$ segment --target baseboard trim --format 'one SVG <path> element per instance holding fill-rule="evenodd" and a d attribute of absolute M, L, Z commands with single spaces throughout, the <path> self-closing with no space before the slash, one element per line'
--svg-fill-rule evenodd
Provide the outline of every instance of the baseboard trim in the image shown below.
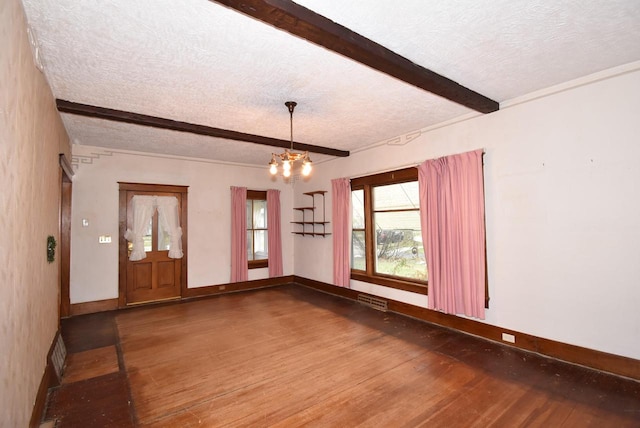
<path fill-rule="evenodd" d="M 206 286 L 194 288 L 188 288 L 182 297 L 171 301 L 177 302 L 217 295 L 242 291 L 254 290 L 264 288 L 289 284 L 293 283 L 294 275 L 232 283 Z M 122 309 L 128 309 L 118 307 L 119 300 L 117 298 L 97 301 L 72 304 L 70 309 L 71 316 L 75 316 L 107 311 Z M 170 302 L 150 302 L 136 306 L 141 306 L 146 304 L 169 303 Z"/>
<path fill-rule="evenodd" d="M 116 297 L 115 299 L 111 299 L 73 304 L 70 307 L 70 315 L 74 316 L 114 310 L 118 308 L 118 300 Z"/>
<path fill-rule="evenodd" d="M 294 275 L 254 280 L 241 282 L 190 288 L 186 289 L 186 295 L 180 300 L 187 300 L 241 291 L 245 291 L 271 287 L 289 284 L 294 282 Z"/>
<path fill-rule="evenodd" d="M 476 336 L 508 346 L 544 355 L 552 358 L 640 381 L 640 360 L 630 358 L 565 343 L 543 338 L 496 326 L 431 310 L 386 298 L 388 302 L 388 310 L 400 314 Z M 357 300 L 358 294 L 368 294 L 299 276 L 294 276 L 294 283 L 328 293 L 353 300 Z M 502 333 L 512 334 L 516 339 L 516 343 L 512 344 L 502 341 Z"/>
<path fill-rule="evenodd" d="M 640 360 L 630 358 L 556 341 L 460 317 L 389 299 L 388 300 L 388 310 L 400 314 L 476 336 L 499 343 L 503 345 L 541 354 L 553 358 L 640 381 Z M 357 300 L 358 294 L 368 294 L 295 275 L 287 276 L 193 288 L 187 289 L 186 294 L 179 301 L 189 300 L 230 293 L 278 286 L 292 283 L 353 300 Z M 100 301 L 83 303 L 71 305 L 71 316 L 118 309 L 118 298 Z M 503 332 L 515 336 L 516 344 L 507 343 L 502 340 Z M 51 376 L 51 372 L 44 375 Z"/>
<path fill-rule="evenodd" d="M 29 425 L 30 428 L 38 428 L 42 421 L 44 414 L 47 398 L 49 388 L 60 385 L 52 363 L 52 357 L 58 338 L 61 333 L 59 329 L 55 335 L 49 349 L 46 360 L 46 364 L 36 396 Z"/>

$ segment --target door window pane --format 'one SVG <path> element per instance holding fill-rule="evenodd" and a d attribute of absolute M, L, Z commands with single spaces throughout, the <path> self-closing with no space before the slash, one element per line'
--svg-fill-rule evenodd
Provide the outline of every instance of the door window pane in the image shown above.
<path fill-rule="evenodd" d="M 168 251 L 170 248 L 170 242 L 169 235 L 164 233 L 164 232 L 161 227 L 158 227 L 158 250 L 161 251 Z"/>
<path fill-rule="evenodd" d="M 153 251 L 152 244 L 152 230 L 153 226 L 152 224 L 153 218 L 150 218 L 149 222 L 146 228 L 144 237 L 143 238 L 144 246 L 144 250 L 145 252 L 149 252 Z"/>

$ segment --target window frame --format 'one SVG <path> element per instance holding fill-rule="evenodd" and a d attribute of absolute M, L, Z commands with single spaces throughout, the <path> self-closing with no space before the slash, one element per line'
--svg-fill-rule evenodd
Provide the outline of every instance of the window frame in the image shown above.
<path fill-rule="evenodd" d="M 351 179 L 351 191 L 363 190 L 364 196 L 365 270 L 351 269 L 351 279 L 372 283 L 415 293 L 428 295 L 428 281 L 404 278 L 375 272 L 374 268 L 375 264 L 375 237 L 373 197 L 373 187 L 418 181 L 418 171 L 415 166 L 403 169 Z M 357 231 L 363 230 L 358 227 Z M 352 226 L 352 237 L 354 230 Z"/>
<path fill-rule="evenodd" d="M 253 201 L 257 200 L 261 201 L 265 201 L 265 205 L 266 207 L 267 195 L 267 191 L 247 190 L 247 194 L 246 197 L 247 201 Z M 267 256 L 267 259 L 252 260 L 248 260 L 248 269 L 253 269 L 264 268 L 268 267 L 268 262 L 269 260 Z M 263 230 L 267 231 L 267 237 L 268 235 L 268 226 L 265 226 L 265 228 L 260 228 L 256 229 L 247 225 L 247 231 Z M 255 256 L 255 248 L 253 248 L 253 253 Z M 252 239 L 252 244 L 256 240 Z"/>

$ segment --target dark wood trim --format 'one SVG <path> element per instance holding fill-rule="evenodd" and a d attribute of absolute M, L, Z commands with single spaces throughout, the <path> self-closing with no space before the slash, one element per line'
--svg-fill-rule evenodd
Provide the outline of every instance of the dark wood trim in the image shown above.
<path fill-rule="evenodd" d="M 307 278 L 302 277 L 295 275 L 293 281 L 295 284 L 308 287 L 330 294 L 354 300 L 357 300 L 358 294 L 367 294 L 349 288 L 343 287 L 339 287 L 334 285 L 319 281 Z"/>
<path fill-rule="evenodd" d="M 256 200 L 265 200 L 266 202 L 267 196 L 267 191 L 253 190 L 251 190 L 247 189 L 246 196 L 247 199 Z"/>
<path fill-rule="evenodd" d="M 460 84 L 412 62 L 408 59 L 357 33 L 289 0 L 211 0 L 316 44 L 422 89 L 483 113 L 489 113 L 499 110 L 499 103 Z"/>
<path fill-rule="evenodd" d="M 189 186 L 177 185 L 160 184 L 146 183 L 140 183 L 118 182 L 119 186 L 119 190 L 142 192 L 151 192 L 174 193 L 187 193 Z"/>
<path fill-rule="evenodd" d="M 258 260 L 249 260 L 248 263 L 248 269 L 252 269 L 267 268 L 268 266 L 268 259 L 262 259 Z"/>
<path fill-rule="evenodd" d="M 242 282 L 215 285 L 193 288 L 189 288 L 182 299 L 184 300 L 234 292 L 259 289 L 264 288 L 289 284 L 293 283 L 295 277 L 291 276 L 284 276 L 280 277 L 246 281 Z"/>
<path fill-rule="evenodd" d="M 571 363 L 634 379 L 640 381 L 640 360 L 630 358 L 565 343 L 539 337 L 469 319 L 464 318 L 385 298 L 388 303 L 388 310 L 400 314 L 480 337 L 509 346 L 544 355 Z M 369 294 L 297 276 L 294 276 L 294 283 L 353 300 L 357 300 L 358 294 Z M 501 340 L 503 332 L 516 336 L 515 344 L 507 343 Z"/>
<path fill-rule="evenodd" d="M 118 275 L 118 307 L 126 307 L 126 274 L 127 252 L 127 242 L 124 238 L 127 226 L 127 191 L 126 187 L 131 183 L 119 183 L 120 187 L 119 194 L 119 228 L 118 251 L 119 264 Z"/>
<path fill-rule="evenodd" d="M 376 284 L 402 290 L 424 295 L 428 295 L 428 286 L 427 282 L 422 283 L 417 281 L 410 281 L 397 278 L 379 275 L 368 275 L 362 271 L 352 270 L 351 273 L 350 278 L 354 280 Z"/>
<path fill-rule="evenodd" d="M 38 389 L 35 399 L 29 424 L 29 428 L 36 428 L 40 427 L 43 417 L 47 400 L 47 397 L 49 388 L 57 386 L 59 383 L 52 362 L 51 357 L 54 351 L 60 333 L 59 329 L 54 336 L 47 355 L 45 368 Z"/>
<path fill-rule="evenodd" d="M 188 188 L 184 186 L 184 190 L 182 194 L 181 210 L 180 215 L 181 219 L 182 237 L 182 246 L 183 256 L 181 260 L 181 296 L 184 296 L 188 289 L 188 274 L 187 270 L 188 250 Z"/>
<path fill-rule="evenodd" d="M 69 181 L 71 181 L 73 176 L 74 176 L 74 172 L 72 167 L 65 154 L 60 152 L 59 157 L 59 164 L 63 171 Z"/>
<path fill-rule="evenodd" d="M 64 318 L 70 316 L 70 254 L 71 232 L 72 183 L 71 179 L 67 174 L 65 170 L 61 168 L 62 174 L 61 182 L 60 211 L 59 216 L 60 228 L 59 232 L 60 248 L 59 252 L 60 258 L 60 295 L 59 318 Z"/>
<path fill-rule="evenodd" d="M 484 280 L 485 282 L 484 286 L 485 292 L 485 308 L 489 309 L 490 296 L 489 293 L 489 285 L 488 264 L 486 232 L 486 203 L 485 205 L 486 197 L 486 189 L 484 177 L 484 156 L 486 152 L 483 151 L 482 156 L 482 172 L 483 206 L 484 214 L 483 219 L 484 235 L 484 246 L 485 276 Z"/>
<path fill-rule="evenodd" d="M 190 133 L 224 139 L 247 142 L 262 145 L 283 148 L 291 148 L 291 141 L 228 130 L 202 125 L 179 121 L 131 112 L 78 103 L 60 99 L 56 99 L 57 108 L 59 112 L 113 121 Z M 348 157 L 350 152 L 331 148 L 295 142 L 293 142 L 293 148 L 297 150 L 329 155 L 339 157 Z"/>
<path fill-rule="evenodd" d="M 87 302 L 72 304 L 70 308 L 70 315 L 75 316 L 93 313 L 109 311 L 113 310 L 118 309 L 119 305 L 119 299 L 116 298 L 112 299 L 108 299 L 104 300 Z"/>
<path fill-rule="evenodd" d="M 112 299 L 75 304 L 71 305 L 71 316 L 75 316 L 114 310 L 125 310 L 137 307 L 158 304 L 167 304 L 178 303 L 182 301 L 205 297 L 209 296 L 271 287 L 290 284 L 294 283 L 294 275 L 280 277 L 261 279 L 235 283 L 230 283 L 206 286 L 193 288 L 189 288 L 182 293 L 182 298 L 173 299 L 155 302 L 147 302 L 132 306 L 120 306 L 118 299 Z"/>
<path fill-rule="evenodd" d="M 29 425 L 32 428 L 39 428 L 43 416 L 47 398 L 48 390 L 52 385 L 52 381 L 55 377 L 54 368 L 49 364 L 47 364 L 41 380 L 35 400 Z"/>
<path fill-rule="evenodd" d="M 354 178 L 351 179 L 351 186 L 353 190 L 362 188 L 366 185 L 386 185 L 395 184 L 413 181 L 417 181 L 419 177 L 417 167 L 410 167 L 402 169 L 380 173 Z"/>

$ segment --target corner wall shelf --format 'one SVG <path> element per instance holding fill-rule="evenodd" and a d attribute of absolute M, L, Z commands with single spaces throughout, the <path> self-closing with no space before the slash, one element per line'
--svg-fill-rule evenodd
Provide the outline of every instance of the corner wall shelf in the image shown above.
<path fill-rule="evenodd" d="M 301 230 L 294 231 L 293 234 L 305 236 L 320 236 L 324 237 L 330 235 L 326 230 L 326 225 L 330 223 L 326 221 L 325 210 L 325 194 L 328 192 L 320 190 L 318 191 L 307 192 L 303 194 L 312 197 L 312 206 L 296 207 L 295 206 L 294 211 L 298 211 L 302 213 L 302 221 L 293 221 L 290 223 L 301 226 Z M 316 209 L 320 207 L 316 205 L 316 196 L 321 196 L 322 208 L 322 218 L 316 219 Z M 310 212 L 311 218 L 309 219 L 308 217 Z"/>

